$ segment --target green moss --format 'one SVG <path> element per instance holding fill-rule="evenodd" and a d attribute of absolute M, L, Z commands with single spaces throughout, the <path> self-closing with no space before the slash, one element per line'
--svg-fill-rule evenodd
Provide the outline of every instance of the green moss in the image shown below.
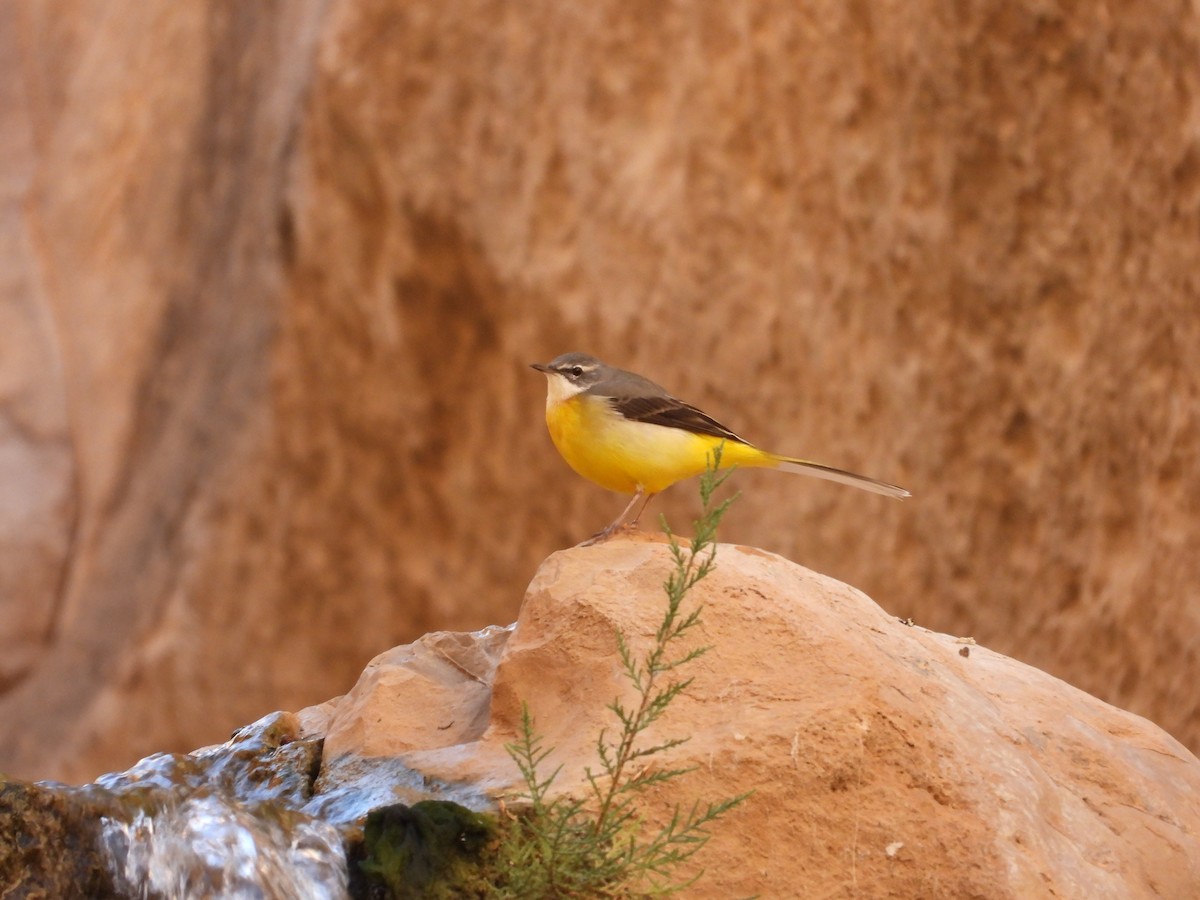
<path fill-rule="evenodd" d="M 449 900 L 453 898 L 483 898 L 493 895 L 497 824 L 493 819 L 450 801 L 423 801 L 411 806 L 400 804 L 373 810 L 366 819 L 361 860 L 352 876 L 353 896 L 401 900 L 405 898 L 428 898 L 432 900 Z"/>

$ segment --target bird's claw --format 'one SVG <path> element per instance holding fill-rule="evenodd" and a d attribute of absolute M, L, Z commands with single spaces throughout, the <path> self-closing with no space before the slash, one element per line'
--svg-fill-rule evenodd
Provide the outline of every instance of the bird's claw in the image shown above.
<path fill-rule="evenodd" d="M 619 533 L 626 533 L 633 532 L 638 530 L 638 522 L 628 523 L 614 522 L 577 545 L 577 547 L 586 547 L 595 545 L 606 541 L 613 536 Z"/>

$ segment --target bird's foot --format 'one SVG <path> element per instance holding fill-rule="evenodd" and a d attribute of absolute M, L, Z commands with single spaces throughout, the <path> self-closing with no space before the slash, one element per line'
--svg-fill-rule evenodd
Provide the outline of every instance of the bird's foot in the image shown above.
<path fill-rule="evenodd" d="M 636 522 L 630 523 L 622 523 L 618 521 L 611 524 L 577 545 L 577 547 L 585 547 L 602 543 L 617 534 L 634 532 L 638 530 L 638 525 Z"/>

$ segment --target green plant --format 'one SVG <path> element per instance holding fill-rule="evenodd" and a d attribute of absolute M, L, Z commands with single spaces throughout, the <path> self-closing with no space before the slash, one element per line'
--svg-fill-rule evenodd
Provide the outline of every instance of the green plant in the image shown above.
<path fill-rule="evenodd" d="M 611 738 L 606 728 L 596 740 L 599 769 L 584 768 L 589 791 L 582 799 L 550 795 L 562 766 L 545 775 L 542 771 L 551 751 L 537 733 L 527 708 L 523 708 L 521 734 L 507 748 L 524 778 L 525 791 L 518 797 L 529 805 L 511 824 L 500 849 L 502 897 L 634 897 L 667 895 L 685 889 L 696 879 L 678 880 L 675 871 L 709 840 L 708 825 L 747 798 L 748 794 L 703 805 L 696 801 L 688 811 L 676 807 L 666 825 L 651 831 L 636 813 L 637 798 L 651 787 L 686 775 L 692 768 L 656 768 L 645 763 L 686 742 L 688 738 L 671 738 L 647 745 L 645 735 L 694 679 L 679 675 L 680 669 L 710 650 L 707 646 L 680 649 L 681 642 L 700 625 L 701 605 L 685 612 L 682 605 L 692 588 L 710 573 L 715 563 L 717 526 L 736 496 L 714 503 L 714 494 L 730 473 L 718 475 L 721 447 L 716 448 L 699 486 L 703 509 L 690 542 L 684 547 L 660 516 L 675 566 L 664 584 L 667 606 L 651 647 L 641 655 L 634 653 L 625 634 L 616 635 L 623 673 L 633 687 L 634 700 L 627 705 L 618 698 L 608 705 L 620 725 Z"/>

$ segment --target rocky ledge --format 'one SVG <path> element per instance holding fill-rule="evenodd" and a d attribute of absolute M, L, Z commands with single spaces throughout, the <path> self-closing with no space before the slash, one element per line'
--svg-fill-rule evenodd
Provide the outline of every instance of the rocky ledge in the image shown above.
<path fill-rule="evenodd" d="M 712 840 L 690 864 L 706 871 L 688 897 L 773 896 L 1194 897 L 1200 875 L 1200 761 L 1158 727 L 1037 670 L 972 643 L 899 621 L 855 589 L 754 548 L 720 545 L 715 569 L 686 602 L 703 604 L 701 642 L 712 649 L 689 666 L 695 680 L 656 727 L 658 738 L 689 737 L 660 763 L 696 769 L 646 796 L 644 814 L 653 822 L 677 805 L 754 793 L 714 826 Z M 636 649 L 651 642 L 665 604 L 662 583 L 673 567 L 665 544 L 648 536 L 557 552 L 538 570 L 514 626 L 471 633 L 435 633 L 375 658 L 349 694 L 299 713 L 273 716 L 260 728 L 270 735 L 182 756 L 150 758 L 131 771 L 82 789 L 6 784 L 0 791 L 0 897 L 36 888 L 62 854 L 37 849 L 39 832 L 61 842 L 62 827 L 75 827 L 106 862 L 117 897 L 159 875 L 179 894 L 218 896 L 233 878 L 218 849 L 204 859 L 193 851 L 187 879 L 139 839 L 168 832 L 158 808 L 178 818 L 188 803 L 208 802 L 221 779 L 232 802 L 275 781 L 285 786 L 270 815 L 271 829 L 303 829 L 309 848 L 273 838 L 294 860 L 292 890 L 333 897 L 347 890 L 345 875 L 312 861 L 332 825 L 352 848 L 369 809 L 441 798 L 483 810 L 521 787 L 504 745 L 516 737 L 524 702 L 562 771 L 556 789 L 579 791 L 600 729 L 614 727 L 608 703 L 630 690 L 619 672 L 615 634 L 622 631 Z M 39 831 L 29 810 L 64 796 L 101 798 L 92 822 L 73 805 L 66 826 Z M 137 814 L 118 811 L 136 783 Z M 155 805 L 150 789 L 173 791 L 170 803 Z M 229 775 L 237 759 L 251 775 Z M 76 862 L 94 881 L 100 868 Z"/>

